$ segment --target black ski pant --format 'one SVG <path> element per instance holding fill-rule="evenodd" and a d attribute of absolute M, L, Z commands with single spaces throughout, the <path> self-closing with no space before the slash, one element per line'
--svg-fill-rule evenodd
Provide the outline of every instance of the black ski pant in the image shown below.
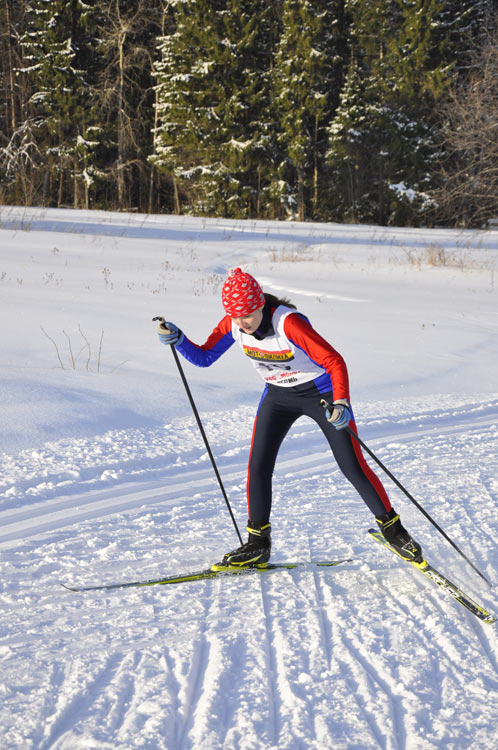
<path fill-rule="evenodd" d="M 249 518 L 253 523 L 264 524 L 269 522 L 272 502 L 272 477 L 277 456 L 281 443 L 292 425 L 298 418 L 305 415 L 312 418 L 319 426 L 327 439 L 336 462 L 346 478 L 350 481 L 373 514 L 377 517 L 381 517 L 391 509 L 391 504 L 382 483 L 366 462 L 359 445 L 346 430 L 336 430 L 327 420 L 320 401 L 322 397 L 331 402 L 333 398 L 332 393 L 320 393 L 314 384 L 306 384 L 287 388 L 269 385 L 265 389 L 258 410 L 254 425 L 249 464 L 247 486 Z M 356 429 L 353 421 L 351 428 Z"/>

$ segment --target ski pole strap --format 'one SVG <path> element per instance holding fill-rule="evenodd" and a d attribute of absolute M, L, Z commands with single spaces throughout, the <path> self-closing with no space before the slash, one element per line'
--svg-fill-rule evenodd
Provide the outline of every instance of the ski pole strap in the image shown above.
<path fill-rule="evenodd" d="M 351 427 L 346 426 L 346 430 L 361 446 L 409 499 L 422 513 L 451 545 L 466 561 L 483 580 L 491 587 L 491 583 L 486 577 L 470 560 L 460 549 L 456 544 L 444 531 L 425 510 L 394 475 L 390 471 L 364 442 Z"/>

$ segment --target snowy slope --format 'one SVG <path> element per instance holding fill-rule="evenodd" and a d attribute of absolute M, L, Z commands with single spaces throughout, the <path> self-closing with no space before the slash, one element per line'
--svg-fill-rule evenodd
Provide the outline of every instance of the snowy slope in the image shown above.
<path fill-rule="evenodd" d="M 433 588 L 420 575 L 369 541 L 370 513 L 339 474 L 320 432 L 306 419 L 297 423 L 284 443 L 274 476 L 274 561 L 352 557 L 352 562 L 336 569 L 287 571 L 243 578 L 79 595 L 65 591 L 58 585 L 149 578 L 201 568 L 238 543 L 170 352 L 157 343 L 152 316 L 163 313 L 201 343 L 221 316 L 220 289 L 227 269 L 239 264 L 251 271 L 269 292 L 285 291 L 348 360 L 356 418 L 363 438 L 495 586 L 498 579 L 498 294 L 495 281 L 498 253 L 498 232 L 461 232 L 330 225 L 235 222 L 178 217 L 2 208 L 0 215 L 1 364 L 0 397 L 2 412 L 0 498 L 0 750 L 277 750 L 411 750 L 495 748 L 498 742 L 498 646 L 496 625 L 485 625 Z M 245 523 L 245 471 L 253 417 L 262 386 L 257 376 L 235 347 L 208 371 L 183 364 L 241 529 Z M 393 502 L 434 563 L 496 614 L 498 598 L 386 477 Z"/>

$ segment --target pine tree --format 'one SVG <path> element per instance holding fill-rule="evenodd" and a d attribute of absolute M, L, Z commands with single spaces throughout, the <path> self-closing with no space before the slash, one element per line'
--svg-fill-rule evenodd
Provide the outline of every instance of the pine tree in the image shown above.
<path fill-rule="evenodd" d="M 158 124 L 154 162 L 159 169 L 170 175 L 175 188 L 175 211 L 190 210 L 197 213 L 241 217 L 263 215 L 271 210 L 271 188 L 268 176 L 273 158 L 272 128 L 269 119 L 269 101 L 268 80 L 270 60 L 272 6 L 262 0 L 251 2 L 247 0 L 187 0 L 172 4 L 168 32 L 160 41 L 160 60 L 156 65 L 158 93 Z"/>
<path fill-rule="evenodd" d="M 88 205 L 88 188 L 93 179 L 89 155 L 97 144 L 95 139 L 96 111 L 92 103 L 92 91 L 87 79 L 85 67 L 91 57 L 92 40 L 86 29 L 93 8 L 79 0 L 33 0 L 27 7 L 24 33 L 21 38 L 23 63 L 17 72 L 30 92 L 23 116 L 23 127 L 28 130 L 33 139 L 32 156 L 34 181 L 43 174 L 43 181 L 40 186 L 42 203 L 60 205 L 70 197 L 74 206 Z"/>
<path fill-rule="evenodd" d="M 27 1 L 19 2 L 7 0 L 0 5 L 0 187 L 2 191 L 0 199 L 4 203 L 4 196 L 8 196 L 5 201 L 31 203 L 29 170 L 30 158 L 30 140 L 22 126 L 21 112 L 25 109 L 26 92 L 24 87 L 20 86 L 14 71 L 21 65 L 21 49 L 19 43 L 19 38 L 22 32 Z"/>
<path fill-rule="evenodd" d="M 347 7 L 352 19 L 352 61 L 340 105 L 331 124 L 328 159 L 332 169 L 332 193 L 340 196 L 336 211 L 351 220 L 376 222 L 381 224 L 415 222 L 430 205 L 431 174 L 434 170 L 437 119 L 434 115 L 435 103 L 442 97 L 451 78 L 452 61 L 445 57 L 440 30 L 442 2 L 438 0 L 391 0 L 385 3 L 378 0 L 349 0 Z"/>
<path fill-rule="evenodd" d="M 337 99 L 339 84 L 342 74 L 342 61 L 338 54 L 341 45 L 343 30 L 340 23 L 342 3 L 325 0 L 284 0 L 282 8 L 282 33 L 278 44 L 272 76 L 279 141 L 284 153 L 280 169 L 282 176 L 288 176 L 282 183 L 281 198 L 302 222 L 308 213 L 316 217 L 318 212 L 319 175 L 326 145 L 326 127 L 331 115 L 331 109 Z"/>
<path fill-rule="evenodd" d="M 496 16 L 495 0 L 3 0 L 0 4 L 0 202 L 172 210 L 237 217 L 306 218 L 413 224 L 434 217 L 451 223 L 453 207 L 449 190 L 436 192 L 454 177 L 454 192 L 465 216 L 462 221 L 480 221 L 469 217 L 468 202 L 459 189 L 476 189 L 479 122 L 471 129 L 477 140 L 461 147 L 459 121 L 473 113 L 458 110 L 460 86 L 485 80 L 478 77 L 484 56 L 474 54 Z M 487 87 L 480 115 L 492 123 L 494 114 Z M 446 208 L 432 207 L 430 196 L 444 197 Z M 478 190 L 472 217 L 479 216 L 482 202 Z M 487 153 L 494 154 L 491 137 Z"/>
<path fill-rule="evenodd" d="M 496 21 L 497 6 L 495 0 L 442 0 L 437 26 L 434 30 L 435 48 L 443 51 L 446 59 L 454 61 L 454 73 L 459 76 L 466 73 L 472 66 L 472 62 L 475 58 L 475 48 L 485 42 L 487 36 Z"/>
<path fill-rule="evenodd" d="M 0 138 L 10 139 L 16 128 L 18 103 L 16 99 L 16 89 L 14 73 L 14 67 L 18 65 L 20 52 L 16 37 L 24 15 L 24 3 L 14 3 L 10 0 L 5 0 L 0 5 L 0 89 L 1 93 L 0 104 Z M 5 142 L 0 142 L 0 146 L 5 146 Z"/>

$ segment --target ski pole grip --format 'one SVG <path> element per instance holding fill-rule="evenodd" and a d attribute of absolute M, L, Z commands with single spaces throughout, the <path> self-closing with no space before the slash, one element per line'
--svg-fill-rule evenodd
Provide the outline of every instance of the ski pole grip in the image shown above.
<path fill-rule="evenodd" d="M 169 328 L 165 325 L 166 322 L 163 316 L 157 316 L 152 319 L 153 323 L 155 321 L 159 321 L 159 327 L 161 327 L 167 332 L 171 332 Z"/>

